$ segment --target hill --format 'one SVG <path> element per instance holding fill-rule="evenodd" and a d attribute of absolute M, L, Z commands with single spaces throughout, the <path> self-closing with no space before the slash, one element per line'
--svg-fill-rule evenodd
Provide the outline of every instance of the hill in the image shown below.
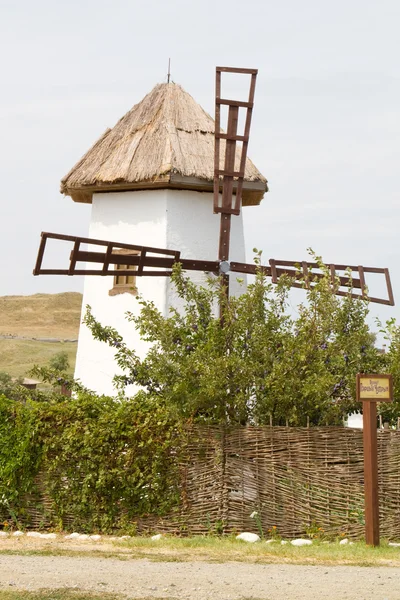
<path fill-rule="evenodd" d="M 14 335 L 24 337 L 44 337 L 76 339 L 78 335 L 82 300 L 82 294 L 74 292 L 67 292 L 56 294 L 37 294 L 30 296 L 0 296 L 0 335 Z"/>
<path fill-rule="evenodd" d="M 82 300 L 82 295 L 74 292 L 68 292 L 57 294 L 38 294 L 30 296 L 6 296 L 0 297 L 0 372 L 4 371 L 13 376 L 25 376 L 35 363 L 42 366 L 47 364 L 51 357 L 62 351 L 67 351 L 72 372 L 74 368 L 77 345 L 76 341 L 65 342 L 62 340 L 77 340 L 79 329 Z M 61 341 L 42 341 L 41 337 Z"/>

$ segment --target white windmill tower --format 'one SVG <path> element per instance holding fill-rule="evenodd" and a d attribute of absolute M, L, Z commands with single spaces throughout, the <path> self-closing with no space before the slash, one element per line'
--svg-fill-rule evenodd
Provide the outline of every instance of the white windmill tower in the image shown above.
<path fill-rule="evenodd" d="M 201 257 L 205 260 L 214 260 L 218 253 L 218 234 L 220 227 L 220 216 L 213 213 L 214 147 L 214 121 L 177 83 L 158 84 L 141 102 L 133 107 L 111 130 L 107 130 L 102 136 L 64 178 L 61 183 L 61 192 L 78 202 L 92 204 L 89 238 L 178 250 L 188 259 Z M 138 304 L 135 296 L 137 292 L 147 299 L 152 299 L 165 316 L 171 305 L 176 303 L 168 277 L 136 277 L 133 270 L 131 275 L 118 275 L 113 278 L 97 276 L 84 278 L 83 311 L 88 303 L 101 323 L 115 327 L 129 345 L 142 356 L 146 349 L 133 327 L 124 317 L 125 311 L 138 312 Z M 88 329 L 82 324 L 79 335 L 75 376 L 87 387 L 103 394 L 114 394 L 112 379 L 117 370 L 113 350 L 106 345 L 94 340 Z M 258 205 L 268 188 L 266 179 L 247 158 L 242 194 L 242 206 Z M 242 214 L 233 218 L 230 254 L 238 262 L 245 263 L 245 252 Z M 237 282 L 231 281 L 231 294 L 238 291 Z M 199 281 L 204 275 L 196 271 L 190 275 Z"/>

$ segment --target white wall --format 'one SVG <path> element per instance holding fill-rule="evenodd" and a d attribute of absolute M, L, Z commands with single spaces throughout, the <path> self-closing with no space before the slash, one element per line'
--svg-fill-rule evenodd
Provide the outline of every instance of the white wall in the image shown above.
<path fill-rule="evenodd" d="M 218 241 L 220 216 L 212 213 L 212 194 L 192 191 L 164 190 L 147 190 L 135 192 L 97 193 L 93 198 L 89 237 L 119 242 L 180 250 L 182 258 L 193 258 L 209 260 L 216 260 L 218 256 Z M 140 340 L 132 324 L 128 323 L 124 317 L 126 310 L 138 314 L 138 304 L 134 295 L 127 293 L 114 296 L 107 295 L 113 284 L 112 277 L 87 276 L 84 283 L 83 313 L 87 304 L 91 305 L 94 316 L 103 324 L 113 326 L 140 356 L 144 356 L 147 350 L 146 344 Z M 94 340 L 86 327 L 81 325 L 79 336 L 75 376 L 87 387 L 99 393 L 115 395 L 112 380 L 118 369 L 114 359 L 114 351 L 105 344 Z M 165 316 L 171 305 L 179 307 L 179 301 L 174 293 L 169 279 L 164 277 L 137 277 L 137 290 L 144 298 L 153 300 Z M 242 217 L 232 216 L 232 229 L 231 260 L 245 261 Z M 237 284 L 234 274 L 231 278 L 232 293 L 237 293 L 244 288 Z M 199 282 L 204 278 L 204 274 L 191 272 L 193 279 Z M 129 387 L 126 393 L 133 393 L 135 388 Z"/>
<path fill-rule="evenodd" d="M 346 426 L 350 428 L 356 428 L 363 429 L 363 415 L 360 413 L 352 413 L 347 416 L 347 419 Z"/>
<path fill-rule="evenodd" d="M 210 260 L 218 260 L 218 254 L 220 223 L 221 215 L 213 213 L 213 194 L 189 191 L 170 191 L 167 201 L 167 247 L 176 250 L 181 250 L 181 258 L 188 258 Z M 230 259 L 237 262 L 245 262 L 245 253 L 243 223 L 242 215 L 231 217 L 231 236 Z M 231 274 L 230 279 L 230 293 L 236 295 L 243 292 L 244 288 L 236 282 L 239 275 Z M 172 284 L 168 280 L 167 285 L 169 302 L 177 307 L 177 301 Z M 205 279 L 203 272 L 191 272 L 190 276 L 196 283 L 204 283 Z"/>

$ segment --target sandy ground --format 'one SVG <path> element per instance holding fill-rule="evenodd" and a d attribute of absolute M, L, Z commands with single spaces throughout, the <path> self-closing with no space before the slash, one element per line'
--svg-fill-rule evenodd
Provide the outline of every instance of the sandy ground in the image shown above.
<path fill-rule="evenodd" d="M 182 562 L 158 562 L 134 559 L 122 553 L 119 558 L 111 558 L 87 556 L 33 556 L 0 554 L 0 589 L 24 589 L 55 588 L 66 587 L 84 590 L 119 593 L 129 598 L 166 598 L 198 600 L 234 600 L 255 598 L 266 600 L 298 600 L 313 599 L 336 600 L 400 600 L 400 567 L 305 566 L 284 564 L 208 563 L 204 561 Z M 37 545 L 33 540 L 14 540 L 10 549 L 22 552 Z M 63 548 L 82 549 L 82 544 L 69 542 Z M 99 544 L 85 544 L 85 550 L 99 548 Z M 59 547 L 49 542 L 45 545 L 49 549 Z M 2 541 L 0 549 L 5 549 L 6 544 Z M 107 545 L 102 544 L 102 550 L 107 551 Z"/>

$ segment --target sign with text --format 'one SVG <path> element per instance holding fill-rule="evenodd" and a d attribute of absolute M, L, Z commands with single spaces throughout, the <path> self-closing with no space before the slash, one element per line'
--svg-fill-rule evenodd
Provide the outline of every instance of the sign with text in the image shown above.
<path fill-rule="evenodd" d="M 388 374 L 357 374 L 357 401 L 372 401 L 377 402 L 382 401 L 389 402 L 393 402 L 393 388 L 392 375 Z"/>
<path fill-rule="evenodd" d="M 367 545 L 378 546 L 380 541 L 379 524 L 379 489 L 377 442 L 377 402 L 393 402 L 393 383 L 391 374 L 368 374 L 358 373 L 356 381 L 356 393 L 357 401 L 363 401 L 363 433 L 364 477 L 365 521 L 365 537 Z"/>

